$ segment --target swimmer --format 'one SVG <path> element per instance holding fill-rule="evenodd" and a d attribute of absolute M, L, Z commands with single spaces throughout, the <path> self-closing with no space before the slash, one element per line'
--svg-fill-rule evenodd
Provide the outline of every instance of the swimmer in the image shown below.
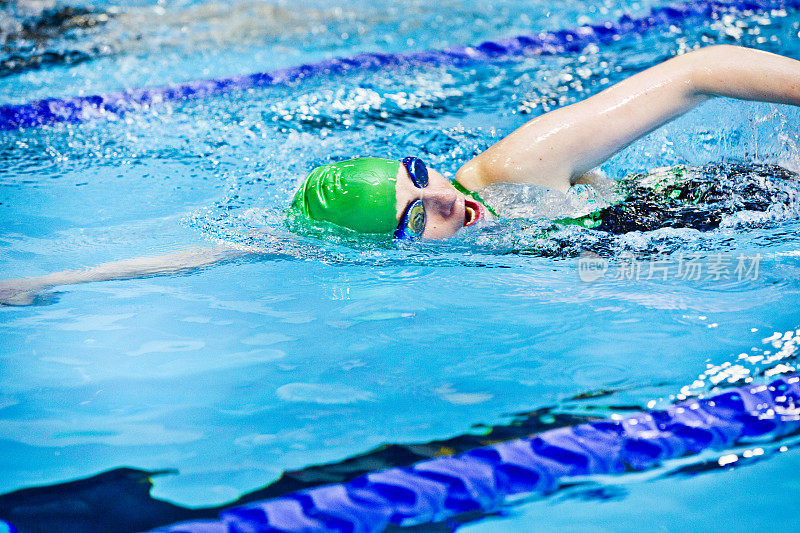
<path fill-rule="evenodd" d="M 433 239 L 446 238 L 484 218 L 491 208 L 474 192 L 498 182 L 538 185 L 565 192 L 578 183 L 594 183 L 601 177 L 592 170 L 628 145 L 714 96 L 721 96 L 786 104 L 800 105 L 800 62 L 765 52 L 733 46 L 722 45 L 703 48 L 674 58 L 631 77 L 583 101 L 558 109 L 529 121 L 458 169 L 452 182 L 416 158 L 405 158 L 402 163 L 373 159 L 356 159 L 315 169 L 305 180 L 292 205 L 305 216 L 366 233 L 382 233 Z"/>
<path fill-rule="evenodd" d="M 344 231 L 406 239 L 445 239 L 491 215 L 493 208 L 483 201 L 478 191 L 500 182 L 543 186 L 566 193 L 577 184 L 595 185 L 603 177 L 593 169 L 633 142 L 715 96 L 719 96 L 800 106 L 800 61 L 765 52 L 726 44 L 702 48 L 673 58 L 637 74 L 589 98 L 532 119 L 460 167 L 453 182 L 412 155 L 400 161 L 377 158 L 359 158 L 314 168 L 301 184 L 288 211 L 292 221 L 336 226 Z M 61 272 L 35 278 L 16 279 L 0 283 L 0 302 L 9 305 L 33 304 L 41 291 L 58 285 L 174 274 L 194 270 L 259 251 L 233 245 L 221 245 L 209 248 L 179 252 L 164 256 L 107 263 L 91 269 Z"/>

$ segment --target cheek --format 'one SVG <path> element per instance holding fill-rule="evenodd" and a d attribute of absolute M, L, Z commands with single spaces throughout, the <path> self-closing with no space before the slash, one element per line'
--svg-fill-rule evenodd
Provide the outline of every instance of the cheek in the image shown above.
<path fill-rule="evenodd" d="M 423 236 L 423 238 L 430 239 L 442 239 L 450 237 L 454 235 L 458 232 L 462 225 L 453 217 L 446 219 L 440 216 L 434 216 L 428 218 Z"/>

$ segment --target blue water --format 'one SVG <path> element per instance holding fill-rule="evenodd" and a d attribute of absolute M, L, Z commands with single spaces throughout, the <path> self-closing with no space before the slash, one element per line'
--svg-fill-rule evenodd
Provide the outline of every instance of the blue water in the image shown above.
<path fill-rule="evenodd" d="M 559 410 L 610 414 L 623 407 L 644 409 L 690 395 L 793 368 L 800 287 L 800 219 L 794 202 L 763 216 L 741 213 L 713 232 L 662 230 L 603 239 L 573 227 L 550 240 L 540 238 L 539 222 L 514 220 L 472 229 L 449 241 L 379 249 L 291 235 L 282 224 L 282 212 L 304 171 L 321 162 L 364 154 L 423 157 L 429 165 L 451 174 L 461 163 L 535 115 L 595 93 L 627 75 L 699 44 L 740 43 L 800 58 L 798 13 L 774 12 L 678 28 L 574 54 L 465 68 L 433 67 L 346 75 L 167 106 L 115 120 L 0 133 L 0 278 L 25 277 L 227 241 L 259 246 L 264 253 L 188 275 L 58 287 L 49 305 L 0 309 L 0 493 L 91 475 L 113 467 L 176 468 L 179 474 L 155 478 L 154 496 L 190 506 L 224 503 L 276 479 L 283 470 L 340 460 L 387 443 L 425 442 L 468 432 L 472 425 L 502 423 L 513 413 L 553 406 Z M 368 50 L 400 51 L 442 47 L 615 18 L 624 12 L 640 13 L 658 2 L 499 2 L 490 10 L 455 0 L 433 7 L 424 2 L 350 3 L 337 8 L 326 2 L 283 3 L 113 2 L 109 22 L 52 39 L 52 48 L 93 50 L 94 58 L 74 66 L 52 66 L 0 78 L 0 103 L 18 103 L 45 96 L 68 96 L 263 70 Z M 641 521 L 713 531 L 753 529 L 769 518 L 796 529 L 799 455 L 791 449 L 751 465 L 690 477 L 666 476 L 674 464 L 652 473 L 595 480 L 599 494 L 562 491 L 462 528 L 479 531 L 641 529 Z M 763 162 L 800 170 L 800 111 L 787 107 L 718 99 L 638 142 L 602 167 L 613 178 L 667 164 L 732 161 Z M 697 254 L 705 261 L 762 255 L 756 280 L 613 279 L 624 252 Z M 565 242 L 611 254 L 610 275 L 591 284 L 579 280 L 577 258 L 551 251 Z M 612 394 L 578 401 L 569 398 L 601 389 Z M 299 20 L 317 29 L 293 32 Z"/>

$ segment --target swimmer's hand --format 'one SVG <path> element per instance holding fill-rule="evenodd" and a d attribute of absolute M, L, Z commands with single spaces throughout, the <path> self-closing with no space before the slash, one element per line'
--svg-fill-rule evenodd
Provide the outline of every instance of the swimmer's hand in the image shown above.
<path fill-rule="evenodd" d="M 0 305 L 9 306 L 26 306 L 35 305 L 41 297 L 47 286 L 39 283 L 32 279 L 21 278 L 0 281 Z"/>

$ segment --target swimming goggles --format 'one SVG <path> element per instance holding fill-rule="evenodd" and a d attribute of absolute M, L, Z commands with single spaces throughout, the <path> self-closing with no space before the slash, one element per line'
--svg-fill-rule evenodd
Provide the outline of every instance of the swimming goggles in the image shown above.
<path fill-rule="evenodd" d="M 424 205 L 422 199 L 417 199 L 409 204 L 406 208 L 397 229 L 394 234 L 395 238 L 401 239 L 414 240 L 419 239 L 424 231 L 426 223 L 426 214 Z M 421 159 L 414 157 L 405 157 L 401 162 L 408 174 L 412 182 L 416 187 L 421 189 L 427 187 L 429 180 L 427 168 Z"/>

